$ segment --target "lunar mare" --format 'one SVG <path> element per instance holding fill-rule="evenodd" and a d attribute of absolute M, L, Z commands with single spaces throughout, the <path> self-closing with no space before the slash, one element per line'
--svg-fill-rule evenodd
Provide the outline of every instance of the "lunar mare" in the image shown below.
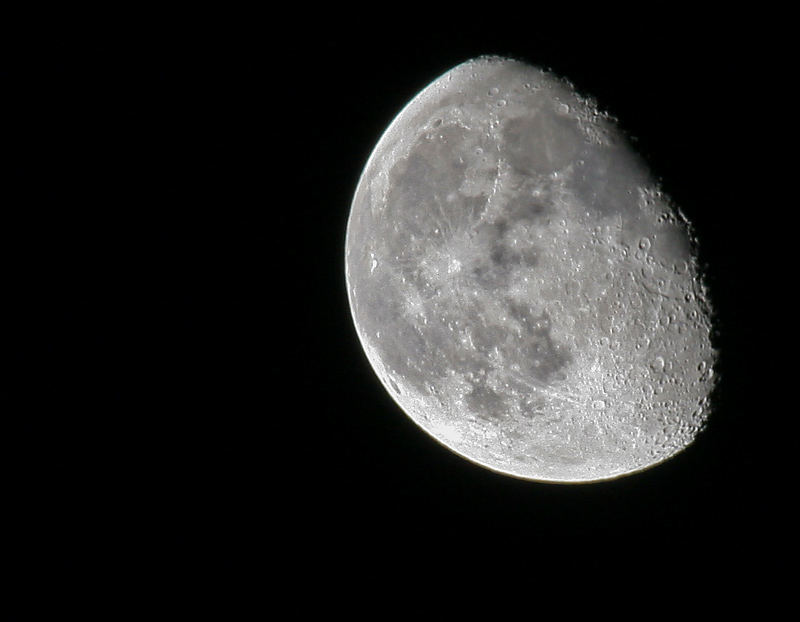
<path fill-rule="evenodd" d="M 710 311 L 699 272 L 690 225 L 660 190 L 648 167 L 627 143 L 615 123 L 565 81 L 539 69 L 514 60 L 488 56 L 461 64 L 431 83 L 400 112 L 377 143 L 358 183 L 348 220 L 345 257 L 346 282 L 354 324 L 370 364 L 398 405 L 427 433 L 454 452 L 491 470 L 526 479 L 556 482 L 588 482 L 636 472 L 667 459 L 690 444 L 706 421 L 716 356 L 710 340 Z"/>

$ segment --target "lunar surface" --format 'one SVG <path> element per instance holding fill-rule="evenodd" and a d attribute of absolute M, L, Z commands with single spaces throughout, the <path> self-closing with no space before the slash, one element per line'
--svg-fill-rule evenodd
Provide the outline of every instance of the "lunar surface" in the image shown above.
<path fill-rule="evenodd" d="M 690 444 L 706 421 L 716 355 L 710 340 L 711 317 L 689 222 L 660 190 L 653 175 L 611 119 L 564 80 L 524 63 L 486 56 L 461 64 L 431 83 L 400 112 L 377 143 L 358 183 L 347 226 L 345 268 L 352 318 L 367 357 L 381 382 L 409 417 L 436 440 L 464 458 L 495 471 L 525 479 L 554 482 L 588 482 L 622 476 L 662 462 Z"/>

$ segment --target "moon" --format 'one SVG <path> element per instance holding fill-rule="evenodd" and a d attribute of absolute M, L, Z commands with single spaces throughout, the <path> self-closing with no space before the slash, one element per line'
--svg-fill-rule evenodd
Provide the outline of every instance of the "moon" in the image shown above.
<path fill-rule="evenodd" d="M 423 89 L 394 119 L 376 145 L 358 182 L 348 219 L 345 246 L 345 274 L 351 312 L 359 340 L 376 375 L 403 411 L 425 432 L 456 454 L 488 469 L 514 477 L 545 482 L 594 482 L 633 473 L 663 462 L 689 445 L 707 422 L 716 355 L 710 339 L 713 316 L 697 259 L 697 244 L 690 223 L 659 186 L 655 177 L 612 119 L 565 80 L 539 68 L 505 57 L 481 57 L 456 66 Z"/>

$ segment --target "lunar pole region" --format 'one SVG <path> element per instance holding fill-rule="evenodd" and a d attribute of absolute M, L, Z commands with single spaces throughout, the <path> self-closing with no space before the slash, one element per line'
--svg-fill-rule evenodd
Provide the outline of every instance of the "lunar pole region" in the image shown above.
<path fill-rule="evenodd" d="M 690 444 L 706 422 L 716 354 L 710 341 L 711 317 L 690 224 L 659 187 L 647 165 L 625 139 L 616 122 L 562 78 L 516 60 L 484 56 L 455 67 L 426 87 L 398 114 L 378 142 L 358 182 L 347 225 L 345 267 L 350 308 L 359 339 L 374 372 L 404 412 L 428 434 L 455 453 L 491 470 L 520 478 L 548 482 L 592 482 L 636 472 L 666 460 Z"/>

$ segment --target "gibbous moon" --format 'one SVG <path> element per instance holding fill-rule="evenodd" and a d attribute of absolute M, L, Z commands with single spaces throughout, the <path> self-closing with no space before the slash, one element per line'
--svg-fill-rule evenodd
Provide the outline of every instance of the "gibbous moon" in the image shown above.
<path fill-rule="evenodd" d="M 689 445 L 706 421 L 716 355 L 710 340 L 711 315 L 698 267 L 690 224 L 659 188 L 653 175 L 610 118 L 564 80 L 522 62 L 496 57 L 482 57 L 459 65 L 430 84 L 399 113 L 378 142 L 358 182 L 347 226 L 345 268 L 349 300 L 357 333 L 375 373 L 403 411 L 428 434 L 455 453 L 488 469 L 520 478 L 552 482 L 588 482 L 622 476 L 660 463 Z"/>

